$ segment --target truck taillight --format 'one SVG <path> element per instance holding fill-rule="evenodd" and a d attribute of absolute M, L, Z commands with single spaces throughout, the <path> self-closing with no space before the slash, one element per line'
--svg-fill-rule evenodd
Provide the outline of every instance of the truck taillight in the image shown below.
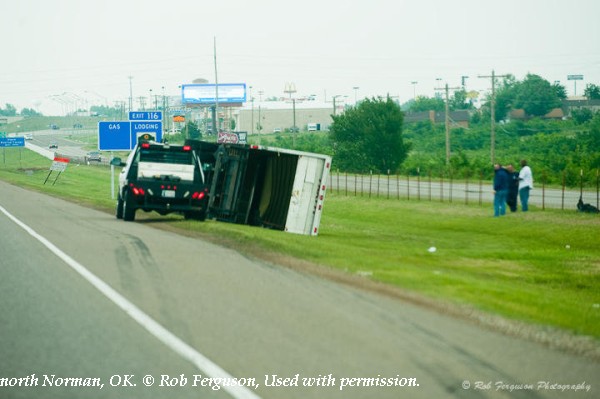
<path fill-rule="evenodd" d="M 141 147 L 145 149 L 149 149 L 150 148 L 150 144 L 148 143 L 143 143 L 142 142 Z"/>
<path fill-rule="evenodd" d="M 204 198 L 205 197 L 205 193 L 203 192 L 194 192 L 192 195 L 192 199 L 196 200 L 200 200 Z"/>
<path fill-rule="evenodd" d="M 183 147 L 183 151 L 191 151 L 191 146 L 187 145 L 184 145 Z"/>
<path fill-rule="evenodd" d="M 140 188 L 134 186 L 133 185 L 132 190 L 135 196 L 141 195 L 145 195 L 145 191 L 144 189 L 140 187 Z"/>

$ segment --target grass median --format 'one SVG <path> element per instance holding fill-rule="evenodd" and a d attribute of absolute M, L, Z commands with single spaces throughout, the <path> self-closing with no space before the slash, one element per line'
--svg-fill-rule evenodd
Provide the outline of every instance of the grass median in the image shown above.
<path fill-rule="evenodd" d="M 600 339 L 600 249 L 598 242 L 599 216 L 556 210 L 519 212 L 500 218 L 492 218 L 492 207 L 423 201 L 368 198 L 329 193 L 325 205 L 319 237 L 311 237 L 252 227 L 209 221 L 204 223 L 189 221 L 177 216 L 167 216 L 170 228 L 211 238 L 216 241 L 225 240 L 230 245 L 258 256 L 268 253 L 303 260 L 324 269 L 337 270 L 344 274 L 390 286 L 434 300 L 466 307 L 518 321 L 556 328 Z M 110 197 L 110 168 L 91 165 L 70 165 L 52 186 L 56 171 L 44 186 L 51 161 L 25 150 L 8 149 L 0 166 L 0 179 L 31 189 L 62 197 L 112 212 L 115 203 Z M 165 219 L 153 213 L 152 218 Z"/>

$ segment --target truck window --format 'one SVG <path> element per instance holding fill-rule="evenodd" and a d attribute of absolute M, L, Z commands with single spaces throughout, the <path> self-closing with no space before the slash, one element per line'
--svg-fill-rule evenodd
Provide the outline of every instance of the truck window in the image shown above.
<path fill-rule="evenodd" d="M 191 151 L 165 151 L 153 149 L 141 149 L 139 161 L 143 162 L 164 163 L 190 165 L 193 165 L 193 160 Z"/>

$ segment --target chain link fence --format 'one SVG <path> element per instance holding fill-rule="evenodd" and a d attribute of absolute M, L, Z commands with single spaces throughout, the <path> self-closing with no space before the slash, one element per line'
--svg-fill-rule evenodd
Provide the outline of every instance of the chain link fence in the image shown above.
<path fill-rule="evenodd" d="M 367 175 L 347 173 L 336 171 L 330 175 L 330 190 L 337 194 L 348 196 L 359 196 L 402 200 L 433 201 L 481 205 L 493 202 L 493 187 L 491 179 L 485 178 L 482 172 L 478 177 L 464 176 L 460 178 L 449 176 L 427 174 L 423 176 L 419 174 L 413 175 L 388 174 L 384 175 L 371 173 Z M 584 171 L 581 172 L 581 183 L 579 188 L 569 187 L 565 184 L 566 180 L 563 173 L 561 185 L 547 185 L 544 174 L 534 181 L 534 188 L 530 193 L 529 203 L 543 209 L 549 208 L 567 210 L 576 210 L 580 196 L 585 203 L 589 203 L 600 209 L 600 171 L 596 169 L 588 172 L 595 176 L 595 184 L 584 184 Z"/>

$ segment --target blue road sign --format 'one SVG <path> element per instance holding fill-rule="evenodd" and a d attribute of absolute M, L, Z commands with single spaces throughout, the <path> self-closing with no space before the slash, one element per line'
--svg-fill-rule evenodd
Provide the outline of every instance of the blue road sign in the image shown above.
<path fill-rule="evenodd" d="M 25 145 L 25 141 L 24 137 L 2 137 L 4 138 L 0 138 L 0 147 L 24 147 Z"/>
<path fill-rule="evenodd" d="M 162 121 L 162 111 L 132 111 L 130 112 L 129 113 L 129 121 Z"/>
<path fill-rule="evenodd" d="M 130 150 L 133 148 L 131 142 L 131 122 L 127 121 L 117 121 L 115 122 L 99 122 L 98 127 L 98 146 L 99 150 L 118 151 Z"/>
<path fill-rule="evenodd" d="M 150 134 L 159 143 L 162 139 L 162 121 L 142 121 L 138 122 L 126 121 L 116 121 L 114 122 L 99 122 L 98 127 L 98 149 L 102 151 L 123 151 L 132 150 L 137 143 L 138 137 L 145 134 Z"/>
<path fill-rule="evenodd" d="M 160 142 L 162 139 L 162 121 L 141 121 L 139 122 L 135 121 L 131 122 L 131 131 L 132 149 L 137 143 L 137 138 L 142 135 L 147 133 L 154 137 L 156 142 Z"/>

